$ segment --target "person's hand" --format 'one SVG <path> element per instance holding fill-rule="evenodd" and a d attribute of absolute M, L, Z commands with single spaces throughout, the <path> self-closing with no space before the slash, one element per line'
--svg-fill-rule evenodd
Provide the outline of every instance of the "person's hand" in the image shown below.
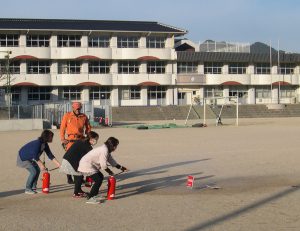
<path fill-rule="evenodd" d="M 125 166 L 121 166 L 120 170 L 123 172 L 125 172 L 129 171 Z"/>
<path fill-rule="evenodd" d="M 45 166 L 41 166 L 41 171 L 48 171 L 48 170 Z"/>
<path fill-rule="evenodd" d="M 67 144 L 69 141 L 65 139 L 63 141 L 62 139 L 62 144 Z"/>

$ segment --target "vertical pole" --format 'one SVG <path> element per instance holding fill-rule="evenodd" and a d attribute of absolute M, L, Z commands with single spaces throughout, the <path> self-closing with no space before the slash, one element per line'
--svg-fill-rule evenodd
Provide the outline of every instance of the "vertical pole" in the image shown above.
<path fill-rule="evenodd" d="M 280 61 L 279 46 L 279 38 L 278 40 L 278 66 L 277 71 L 278 73 L 276 74 L 281 74 L 280 71 Z M 280 105 L 280 101 L 281 95 L 280 97 L 281 91 L 280 80 L 279 82 L 279 87 L 278 92 L 279 90 L 278 95 L 278 102 Z"/>
<path fill-rule="evenodd" d="M 206 125 L 206 98 L 203 98 L 204 112 L 203 119 L 204 117 L 203 121 L 204 119 L 203 124 Z"/>
<path fill-rule="evenodd" d="M 239 126 L 239 104 L 238 100 L 239 102 L 239 97 L 237 93 L 237 96 L 236 105 L 237 103 L 236 108 L 236 126 Z"/>
<path fill-rule="evenodd" d="M 271 81 L 271 87 L 270 85 L 271 93 L 271 105 L 273 101 L 272 100 L 272 89 L 273 91 L 272 86 L 272 45 L 271 47 L 272 44 L 270 40 L 270 75 L 271 79 L 270 77 Z"/>

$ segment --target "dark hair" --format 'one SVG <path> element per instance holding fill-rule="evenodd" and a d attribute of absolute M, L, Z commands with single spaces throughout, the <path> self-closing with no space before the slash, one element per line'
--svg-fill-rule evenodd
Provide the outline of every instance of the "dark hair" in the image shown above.
<path fill-rule="evenodd" d="M 45 130 L 41 133 L 41 137 L 40 135 L 39 140 L 43 143 L 49 142 L 51 137 L 52 139 L 54 135 L 55 134 L 51 131 L 49 130 Z"/>
<path fill-rule="evenodd" d="M 110 153 L 115 150 L 119 143 L 119 140 L 114 137 L 109 137 L 105 143 L 103 143 L 107 146 L 109 153 Z"/>
<path fill-rule="evenodd" d="M 91 132 L 88 132 L 86 137 L 85 140 L 88 141 L 91 139 L 98 139 L 99 138 L 99 134 L 93 131 L 89 131 Z"/>

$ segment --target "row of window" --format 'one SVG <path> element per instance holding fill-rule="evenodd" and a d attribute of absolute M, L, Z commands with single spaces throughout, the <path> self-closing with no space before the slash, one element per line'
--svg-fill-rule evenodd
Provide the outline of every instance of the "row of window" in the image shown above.
<path fill-rule="evenodd" d="M 57 35 L 57 47 L 81 47 L 81 43 L 82 35 Z M 51 35 L 26 35 L 26 47 L 50 47 L 50 41 Z M 139 46 L 140 37 L 136 36 L 117 36 L 117 48 L 138 48 Z M 107 36 L 88 36 L 88 46 L 91 47 L 105 48 L 110 47 L 110 43 L 111 37 Z M 15 34 L 0 34 L 0 47 L 19 47 L 19 35 Z M 161 37 L 150 36 L 146 38 L 146 48 L 165 48 L 166 37 Z"/>
<path fill-rule="evenodd" d="M 27 74 L 49 74 L 50 70 L 51 62 L 49 61 L 27 61 Z M 62 61 L 58 63 L 58 74 L 81 74 L 81 61 Z M 88 74 L 106 74 L 111 72 L 111 61 L 90 61 L 88 64 Z M 140 62 L 136 61 L 120 61 L 118 64 L 118 73 L 123 74 L 136 74 L 140 73 Z M 162 61 L 148 61 L 147 64 L 147 74 L 162 74 L 166 73 L 166 62 Z M 178 74 L 187 73 L 197 73 L 198 67 L 197 63 L 179 62 L 177 66 L 177 70 Z M 223 65 L 219 63 L 204 63 L 204 74 L 222 74 L 222 69 Z M 246 74 L 246 70 L 247 66 L 243 63 L 233 63 L 228 65 L 228 74 Z M 278 69 L 278 73 L 285 75 L 294 73 L 295 64 L 282 64 Z M 262 63 L 255 64 L 255 74 L 270 74 L 270 66 Z M 14 61 L 10 63 L 10 73 L 15 74 L 20 74 L 20 61 Z M 4 60 L 0 64 L 0 69 L 1 73 L 6 73 L 6 66 Z"/>
<path fill-rule="evenodd" d="M 198 71 L 198 63 L 194 62 L 178 62 L 177 67 L 177 72 L 180 73 L 197 73 Z M 207 62 L 209 63 L 204 63 L 204 74 L 222 74 L 223 63 L 211 62 Z M 228 73 L 231 74 L 246 74 L 246 72 L 248 64 L 246 63 L 230 63 L 228 66 Z M 266 63 L 257 63 L 254 67 L 254 73 L 257 74 L 269 74 L 271 73 L 271 69 L 270 64 Z M 278 72 L 277 73 L 285 75 L 290 74 L 294 74 L 294 70 L 296 66 L 296 64 L 285 63 L 280 65 L 278 68 Z"/>
<path fill-rule="evenodd" d="M 28 89 L 28 100 L 42 100 L 47 101 L 51 100 L 52 88 L 50 87 L 32 87 Z M 65 87 L 59 89 L 58 96 L 59 100 L 81 100 L 81 87 Z M 100 87 L 91 87 L 89 94 L 89 100 L 110 100 L 111 94 L 111 88 L 106 86 Z M 121 90 L 121 99 L 128 100 L 141 99 L 141 86 L 130 86 Z M 166 98 L 166 87 L 162 86 L 152 86 L 147 88 L 147 93 L 148 99 L 162 99 Z M 204 95 L 206 98 L 215 97 L 223 97 L 223 87 L 207 87 L 204 91 Z M 259 87 L 258 85 L 255 90 L 255 96 L 260 99 L 267 98 L 271 98 L 271 91 L 270 87 L 263 86 Z M 288 98 L 295 97 L 295 89 L 288 86 L 282 86 L 279 93 L 281 98 Z M 233 87 L 229 89 L 229 96 L 232 97 L 239 95 L 239 97 L 247 96 L 248 94 L 247 89 L 240 89 Z M 21 95 L 21 88 L 11 88 L 12 97 L 12 101 L 16 102 L 20 101 Z M 178 92 L 178 99 L 184 99 L 186 94 L 183 92 Z"/>
<path fill-rule="evenodd" d="M 28 101 L 35 100 L 51 100 L 52 88 L 50 87 L 30 87 L 28 90 Z M 79 87 L 64 87 L 59 89 L 58 94 L 58 100 L 81 100 L 81 93 L 82 89 Z M 89 94 L 89 100 L 109 100 L 111 95 L 111 88 L 103 86 L 104 87 L 91 87 Z M 130 86 L 127 88 L 122 89 L 121 94 L 122 99 L 124 100 L 141 99 L 141 86 Z M 149 86 L 148 89 L 148 99 L 158 99 L 166 97 L 166 87 L 160 86 Z M 21 95 L 21 88 L 12 88 L 11 91 L 13 101 L 16 102 L 20 101 Z"/>
<path fill-rule="evenodd" d="M 27 69 L 26 74 L 49 74 L 51 65 L 50 61 L 27 61 Z M 63 61 L 58 63 L 58 74 L 81 74 L 81 61 Z M 90 61 L 88 64 L 88 74 L 106 74 L 111 72 L 111 61 Z M 120 61 L 118 64 L 118 73 L 123 74 L 138 74 L 140 67 L 140 63 L 136 61 Z M 147 64 L 147 74 L 162 74 L 166 73 L 166 62 L 162 61 L 149 61 Z M 20 74 L 20 61 L 15 61 L 10 63 L 10 73 L 15 74 Z M 5 62 L 0 62 L 0 73 L 6 73 L 6 67 Z"/>

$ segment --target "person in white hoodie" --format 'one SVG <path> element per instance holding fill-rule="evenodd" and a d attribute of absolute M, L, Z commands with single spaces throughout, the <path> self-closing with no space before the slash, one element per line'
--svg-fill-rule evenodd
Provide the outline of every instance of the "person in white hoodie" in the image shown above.
<path fill-rule="evenodd" d="M 111 154 L 116 150 L 119 143 L 119 140 L 114 137 L 109 137 L 105 143 L 102 146 L 95 148 L 87 153 L 85 156 L 83 156 L 79 163 L 78 171 L 84 175 L 89 176 L 93 179 L 94 183 L 87 198 L 88 199 L 87 203 L 95 204 L 99 204 L 101 202 L 97 198 L 98 193 L 104 177 L 100 170 L 101 169 L 106 171 L 110 175 L 115 175 L 108 167 L 108 162 L 112 166 L 117 168 L 123 171 L 128 171 L 127 167 L 122 166 L 115 161 Z"/>

